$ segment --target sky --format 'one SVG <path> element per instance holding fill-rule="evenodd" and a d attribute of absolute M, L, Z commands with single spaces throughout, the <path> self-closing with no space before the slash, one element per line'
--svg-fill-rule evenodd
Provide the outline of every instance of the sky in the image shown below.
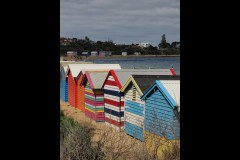
<path fill-rule="evenodd" d="M 165 34 L 167 42 L 171 43 L 174 41 L 180 41 L 180 0 L 60 0 L 60 36 L 63 37 L 83 39 L 87 36 L 94 41 L 104 41 L 111 40 L 115 43 L 120 44 L 127 44 L 147 42 L 156 47 L 160 43 L 163 34 Z"/>

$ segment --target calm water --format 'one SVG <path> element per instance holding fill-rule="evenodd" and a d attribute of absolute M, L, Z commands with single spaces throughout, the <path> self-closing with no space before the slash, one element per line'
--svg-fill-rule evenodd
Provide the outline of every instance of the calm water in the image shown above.
<path fill-rule="evenodd" d="M 103 59 L 99 59 L 93 60 L 91 61 L 97 64 L 104 64 L 102 63 L 109 64 L 118 64 L 124 69 L 134 68 L 139 69 L 143 69 L 156 68 L 161 69 L 171 68 L 171 66 L 172 64 L 174 69 L 176 73 L 176 74 L 180 75 L 180 57 L 138 57 L 134 58 L 121 58 Z"/>

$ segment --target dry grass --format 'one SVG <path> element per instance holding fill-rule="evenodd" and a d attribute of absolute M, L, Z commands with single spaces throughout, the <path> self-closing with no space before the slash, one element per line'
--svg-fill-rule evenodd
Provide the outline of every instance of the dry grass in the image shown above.
<path fill-rule="evenodd" d="M 93 121 L 84 115 L 80 110 L 70 106 L 69 103 L 65 103 L 62 101 L 60 101 L 61 110 L 63 111 L 65 115 L 71 117 L 76 121 L 80 123 L 84 126 L 86 126 L 92 129 L 92 136 L 91 138 L 92 146 L 98 147 L 101 146 L 102 150 L 105 154 L 105 159 L 110 160 L 149 160 L 147 159 L 154 160 L 176 160 L 180 159 L 180 148 L 179 141 L 169 141 L 165 139 L 161 138 L 153 138 L 153 136 L 145 135 L 145 142 L 142 142 L 132 137 L 125 134 L 125 132 L 119 132 L 112 128 L 107 126 L 104 122 L 97 122 Z"/>

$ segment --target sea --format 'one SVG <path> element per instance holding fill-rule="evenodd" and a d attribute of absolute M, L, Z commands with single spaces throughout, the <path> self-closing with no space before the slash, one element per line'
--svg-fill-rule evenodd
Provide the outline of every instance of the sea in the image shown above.
<path fill-rule="evenodd" d="M 134 69 L 132 68 L 139 69 L 170 69 L 172 66 L 175 71 L 177 75 L 180 75 L 180 57 L 139 57 L 129 58 L 125 57 L 127 58 L 104 58 L 92 60 L 88 60 L 90 61 L 97 64 L 118 64 L 120 65 L 122 69 Z"/>

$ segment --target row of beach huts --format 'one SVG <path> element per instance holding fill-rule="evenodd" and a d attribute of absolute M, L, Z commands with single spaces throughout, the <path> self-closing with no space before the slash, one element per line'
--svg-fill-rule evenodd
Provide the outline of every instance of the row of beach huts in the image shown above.
<path fill-rule="evenodd" d="M 146 135 L 155 135 L 166 138 L 170 140 L 178 140 L 180 135 L 180 75 L 176 75 L 173 69 L 121 69 L 120 64 L 93 64 L 89 63 L 75 64 L 63 63 L 62 61 L 60 68 L 60 99 L 83 112 L 88 117 L 94 121 L 99 122 L 103 122 L 107 125 L 119 131 L 123 131 L 127 134 L 143 142 Z"/>

